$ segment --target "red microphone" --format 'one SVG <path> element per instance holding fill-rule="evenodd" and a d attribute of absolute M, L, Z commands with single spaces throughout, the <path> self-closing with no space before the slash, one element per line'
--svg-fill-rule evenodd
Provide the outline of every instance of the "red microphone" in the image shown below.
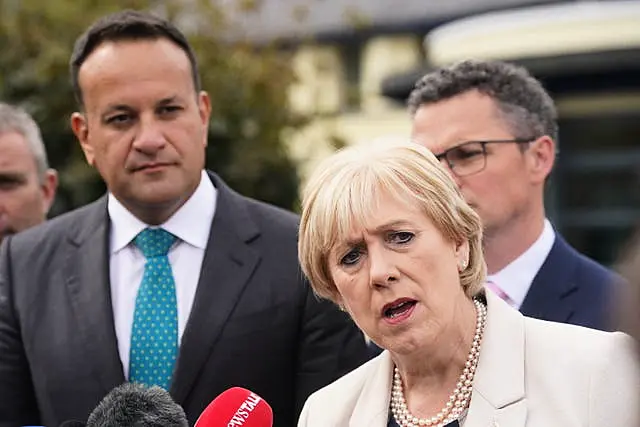
<path fill-rule="evenodd" d="M 273 427 L 273 415 L 272 410 L 268 403 L 256 394 L 246 389 L 239 387 L 234 387 L 222 393 L 211 402 L 199 417 L 194 426 L 195 427 Z"/>

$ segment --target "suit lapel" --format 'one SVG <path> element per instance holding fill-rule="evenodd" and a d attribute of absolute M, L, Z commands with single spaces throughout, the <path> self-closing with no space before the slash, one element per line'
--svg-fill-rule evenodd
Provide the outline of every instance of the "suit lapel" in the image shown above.
<path fill-rule="evenodd" d="M 490 427 L 494 426 L 521 427 L 525 426 L 527 411 L 525 396 L 525 371 L 524 367 L 525 355 L 524 319 L 522 315 L 510 307 L 493 293 L 487 292 L 488 312 L 487 324 L 481 346 L 480 357 L 477 370 L 475 375 L 472 396 L 468 416 L 464 424 L 465 427 Z"/>
<path fill-rule="evenodd" d="M 379 361 L 377 369 L 374 374 L 367 378 L 362 388 L 362 392 L 356 403 L 349 423 L 349 427 L 386 427 L 388 423 L 388 419 L 390 399 L 390 394 L 393 371 L 393 363 L 389 351 L 385 351 L 378 357 Z"/>
<path fill-rule="evenodd" d="M 171 392 L 177 402 L 183 405 L 198 376 L 200 371 L 211 353 L 230 315 L 260 260 L 260 254 L 246 243 L 258 237 L 259 230 L 247 211 L 246 203 L 240 196 L 233 192 L 218 178 L 212 174 L 211 178 L 218 191 L 217 205 L 205 254 L 193 306 L 183 335 Z"/>
<path fill-rule="evenodd" d="M 575 310 L 566 298 L 577 289 L 577 285 L 573 280 L 576 264 L 575 259 L 572 255 L 572 250 L 560 235 L 556 233 L 555 240 L 550 252 L 534 280 L 520 309 L 524 315 L 540 319 L 561 322 L 568 322 Z"/>
<path fill-rule="evenodd" d="M 124 381 L 124 376 L 117 346 L 109 281 L 108 222 L 106 196 L 87 207 L 87 214 L 68 234 L 65 268 L 67 287 L 73 311 L 84 348 L 77 351 L 86 354 L 85 362 L 91 364 L 105 389 L 105 393 Z"/>
<path fill-rule="evenodd" d="M 472 406 L 469 412 L 470 416 L 464 423 L 464 427 L 524 427 L 526 422 L 527 412 L 526 401 L 522 400 L 514 403 L 503 408 L 496 408 L 480 394 L 474 394 Z"/>
<path fill-rule="evenodd" d="M 481 347 L 481 353 L 474 381 L 472 396 L 468 416 L 464 423 L 464 427 L 525 427 L 527 412 L 525 394 L 525 352 L 524 319 L 522 315 L 489 291 L 487 295 L 488 311 L 487 324 Z M 379 357 L 378 367 L 374 374 L 368 377 L 362 387 L 362 391 L 355 405 L 348 427 L 385 427 L 387 422 L 392 376 L 393 362 L 388 351 L 384 351 Z"/>

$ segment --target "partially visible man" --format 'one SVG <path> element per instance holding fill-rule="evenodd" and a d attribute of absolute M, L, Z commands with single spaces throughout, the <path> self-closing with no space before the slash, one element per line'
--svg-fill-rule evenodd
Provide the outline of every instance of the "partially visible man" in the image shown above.
<path fill-rule="evenodd" d="M 414 141 L 429 148 L 450 172 L 468 203 L 478 212 L 484 224 L 483 246 L 489 273 L 487 286 L 524 314 L 532 317 L 602 329 L 610 329 L 609 313 L 614 277 L 612 272 L 574 250 L 557 232 L 546 217 L 544 203 L 544 187 L 555 161 L 558 128 L 556 109 L 551 98 L 539 82 L 521 67 L 501 62 L 468 60 L 431 72 L 418 81 L 407 102 L 413 116 L 412 135 Z"/>
<path fill-rule="evenodd" d="M 297 215 L 240 195 L 227 186 L 219 176 L 204 169 L 212 100 L 201 87 L 195 54 L 184 35 L 172 23 L 144 12 L 124 11 L 100 18 L 77 39 L 70 63 L 71 75 L 80 110 L 71 116 L 71 124 L 88 163 L 99 171 L 109 192 L 95 202 L 4 240 L 0 248 L 0 427 L 27 425 L 55 426 L 68 419 L 84 420 L 108 392 L 125 381 L 164 387 L 185 412 L 191 425 L 216 396 L 233 386 L 246 387 L 261 396 L 272 406 L 275 426 L 293 427 L 307 396 L 366 361 L 365 339 L 350 318 L 328 301 L 320 301 L 304 280 L 297 261 Z"/>
<path fill-rule="evenodd" d="M 49 168 L 45 149 L 39 128 L 31 116 L 20 108 L 4 103 L 0 103 L 0 242 L 7 235 L 13 234 L 43 222 L 53 202 L 57 186 L 57 174 L 54 170 Z"/>

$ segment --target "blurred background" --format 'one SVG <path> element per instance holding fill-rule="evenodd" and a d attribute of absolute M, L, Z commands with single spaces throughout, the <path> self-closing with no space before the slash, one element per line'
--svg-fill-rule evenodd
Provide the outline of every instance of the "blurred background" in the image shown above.
<path fill-rule="evenodd" d="M 542 81 L 557 102 L 560 118 L 559 158 L 547 191 L 548 216 L 576 249 L 609 266 L 616 259 L 640 217 L 640 1 L 410 0 L 184 0 L 180 1 L 0 0 L 0 99 L 24 106 L 40 123 L 51 163 L 60 173 L 61 185 L 52 214 L 56 215 L 96 199 L 105 191 L 96 173 L 86 165 L 68 123 L 75 106 L 66 68 L 74 40 L 96 17 L 121 8 L 150 9 L 173 20 L 189 36 L 198 56 L 204 88 L 212 95 L 213 109 L 207 165 L 225 178 L 238 192 L 297 211 L 299 189 L 310 169 L 335 148 L 387 136 L 408 136 L 410 124 L 405 100 L 414 83 L 426 70 L 465 58 L 505 59 L 525 66 Z"/>

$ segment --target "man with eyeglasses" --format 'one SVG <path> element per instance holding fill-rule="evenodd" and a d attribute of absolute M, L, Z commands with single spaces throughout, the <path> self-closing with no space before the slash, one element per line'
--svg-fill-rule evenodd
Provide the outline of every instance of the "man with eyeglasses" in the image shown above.
<path fill-rule="evenodd" d="M 543 197 L 545 184 L 555 162 L 557 134 L 557 114 L 553 101 L 540 83 L 523 68 L 502 62 L 468 60 L 431 72 L 420 79 L 408 99 L 413 120 L 412 135 L 414 141 L 429 148 L 449 171 L 467 201 L 480 216 L 484 224 L 484 248 L 488 271 L 487 287 L 498 294 L 510 305 L 531 317 L 601 329 L 609 329 L 609 304 L 613 291 L 614 273 L 577 252 L 557 232 L 546 217 Z"/>

